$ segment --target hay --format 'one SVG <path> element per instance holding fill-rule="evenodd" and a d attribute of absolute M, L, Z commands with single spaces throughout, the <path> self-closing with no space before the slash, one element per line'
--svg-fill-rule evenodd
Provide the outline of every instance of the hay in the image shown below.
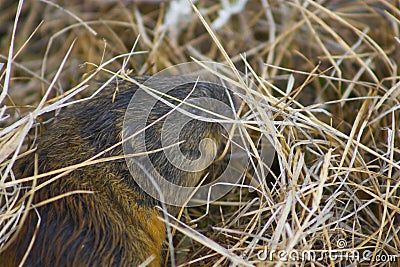
<path fill-rule="evenodd" d="M 171 9 L 165 1 L 83 1 L 76 3 L 61 1 L 55 4 L 47 0 L 0 4 L 0 31 L 1 35 L 0 62 L 5 63 L 1 71 L 0 120 L 0 247 L 9 243 L 31 204 L 32 193 L 42 174 L 30 178 L 32 188 L 23 187 L 21 177 L 15 177 L 11 167 L 17 159 L 35 151 L 35 138 L 63 107 L 83 100 L 102 88 L 93 82 L 111 77 L 110 73 L 132 72 L 137 75 L 152 74 L 169 66 L 193 60 L 210 60 L 234 66 L 255 81 L 258 90 L 247 88 L 247 105 L 240 118 L 247 123 L 242 137 L 252 141 L 247 152 L 253 159 L 241 183 L 222 199 L 201 207 L 185 209 L 180 218 L 168 218 L 173 234 L 173 257 L 167 257 L 166 265 L 186 265 L 217 266 L 232 263 L 243 265 L 264 265 L 325 266 L 340 263 L 347 265 L 356 262 L 360 265 L 395 266 L 400 262 L 400 148 L 400 106 L 399 45 L 400 8 L 397 1 L 298 1 L 271 1 L 267 0 L 237 1 L 231 6 L 213 1 L 197 1 L 195 9 L 182 9 L 184 16 Z M 256 189 L 250 181 L 253 177 L 258 178 L 253 167 L 258 164 L 260 136 L 268 136 L 276 148 L 275 160 L 267 177 Z M 177 1 L 174 5 L 184 5 L 186 1 Z M 267 119 L 271 114 L 274 120 L 270 124 Z"/>

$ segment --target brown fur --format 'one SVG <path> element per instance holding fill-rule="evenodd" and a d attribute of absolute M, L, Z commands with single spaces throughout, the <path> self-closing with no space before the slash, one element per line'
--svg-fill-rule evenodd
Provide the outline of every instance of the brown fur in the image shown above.
<path fill-rule="evenodd" d="M 157 217 L 161 215 L 156 209 L 157 202 L 139 189 L 128 170 L 125 161 L 121 159 L 83 167 L 69 173 L 36 192 L 34 196 L 34 204 L 73 190 L 92 190 L 94 194 L 76 194 L 65 197 L 38 208 L 36 212 L 31 210 L 17 237 L 6 250 L 0 253 L 1 266 L 17 266 L 23 257 L 35 232 L 39 213 L 40 223 L 34 243 L 26 262 L 25 266 L 133 266 L 141 263 L 151 256 L 155 257 L 150 266 L 160 266 L 163 259 L 161 253 L 163 243 L 166 237 L 165 226 Z M 65 110 L 39 139 L 37 145 L 37 153 L 39 161 L 39 174 L 82 162 L 120 141 L 124 114 L 127 106 L 137 87 L 129 83 L 120 81 L 117 92 L 115 84 L 106 89 L 98 96 L 81 104 L 77 104 Z M 190 128 L 183 128 L 182 139 L 187 140 L 186 144 L 181 145 L 181 149 L 185 155 L 195 155 L 199 140 L 207 137 L 220 140 L 219 128 L 208 122 L 194 121 Z M 165 178 L 176 183 L 194 186 L 204 173 L 189 173 L 179 170 L 168 164 L 162 152 L 152 154 L 152 161 Z M 228 104 L 224 89 L 220 87 L 198 84 L 198 89 L 193 92 L 193 96 L 206 96 L 215 98 Z M 17 177 L 33 176 L 34 155 L 32 154 L 17 163 L 16 172 Z M 161 146 L 159 139 L 159 123 L 152 128 L 145 132 L 151 138 L 146 143 L 148 147 L 153 149 Z M 150 121 L 155 119 L 168 112 L 170 108 L 158 102 L 157 107 L 150 115 Z M 193 89 L 193 84 L 170 92 L 181 100 Z M 102 157 L 122 155 L 122 147 L 118 146 Z M 40 179 L 39 184 L 47 180 Z M 160 83 L 166 82 L 161 79 Z M 142 80 L 146 78 L 135 78 Z"/>

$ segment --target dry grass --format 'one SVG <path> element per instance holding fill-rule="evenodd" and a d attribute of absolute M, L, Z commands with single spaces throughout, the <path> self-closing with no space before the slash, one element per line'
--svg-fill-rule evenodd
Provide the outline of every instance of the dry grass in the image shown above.
<path fill-rule="evenodd" d="M 248 149 L 253 156 L 253 165 L 257 164 L 257 145 L 260 135 L 268 135 L 276 150 L 275 161 L 269 174 L 258 188 L 251 188 L 250 181 L 255 169 L 250 166 L 242 185 L 236 185 L 232 192 L 218 201 L 202 207 L 185 209 L 179 222 L 173 218 L 169 220 L 173 229 L 173 263 L 168 256 L 168 265 L 216 266 L 229 264 L 256 265 L 333 266 L 339 262 L 344 266 L 397 266 L 400 262 L 400 111 L 400 79 L 398 67 L 400 56 L 400 7 L 398 1 L 363 1 L 359 0 L 291 1 L 252 0 L 229 17 L 223 17 L 225 7 L 215 1 L 197 1 L 198 14 L 191 8 L 185 16 L 177 16 L 177 8 L 172 12 L 164 1 L 57 1 L 57 5 L 49 1 L 27 1 L 22 6 L 21 13 L 17 11 L 18 2 L 0 1 L 0 62 L 6 63 L 1 71 L 0 122 L 0 245 L 4 245 L 11 237 L 31 203 L 31 190 L 21 187 L 20 177 L 14 177 L 11 167 L 17 158 L 35 149 L 35 137 L 66 103 L 89 96 L 98 88 L 90 82 L 111 76 L 105 69 L 113 72 L 124 71 L 126 65 L 135 74 L 152 74 L 166 67 L 195 59 L 233 64 L 238 70 L 248 73 L 258 86 L 257 92 L 249 88 L 247 96 L 248 106 L 241 115 L 242 119 L 257 129 L 248 131 L 256 150 Z M 316 253 L 321 259 L 279 261 L 278 254 L 261 254 L 265 249 L 295 253 Z M 369 250 L 370 260 L 352 261 L 351 256 L 365 256 Z M 273 124 L 268 123 L 268 112 L 272 112 Z M 26 194 L 23 202 L 17 200 L 22 194 Z"/>

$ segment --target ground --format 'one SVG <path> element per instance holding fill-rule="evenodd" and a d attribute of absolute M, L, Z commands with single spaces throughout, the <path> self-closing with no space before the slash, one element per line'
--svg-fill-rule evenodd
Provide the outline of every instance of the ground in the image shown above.
<path fill-rule="evenodd" d="M 0 1 L 0 62 L 4 64 L 1 70 L 0 149 L 0 245 L 6 244 L 23 219 L 23 214 L 30 205 L 29 190 L 24 201 L 13 201 L 22 193 L 20 177 L 14 177 L 10 168 L 17 158 L 34 152 L 36 137 L 57 114 L 62 104 L 88 97 L 101 86 L 99 82 L 116 74 L 153 75 L 164 68 L 195 60 L 215 61 L 233 66 L 254 81 L 255 87 L 249 87 L 241 97 L 247 101 L 239 113 L 243 130 L 242 135 L 254 145 L 246 149 L 252 159 L 241 181 L 223 198 L 204 206 L 184 209 L 171 226 L 173 237 L 165 247 L 166 267 L 174 263 L 180 266 L 214 266 L 236 263 L 244 265 L 264 265 L 325 266 L 340 263 L 345 266 L 355 263 L 359 265 L 396 266 L 399 262 L 400 201 L 399 197 L 400 173 L 400 116 L 399 109 L 400 7 L 397 1 L 328 0 L 324 1 L 273 1 L 269 0 L 229 1 L 195 1 L 192 7 L 185 1 L 46 1 L 27 1 L 14 2 Z M 253 170 L 261 160 L 259 154 L 266 137 L 273 144 L 275 157 L 271 167 L 261 165 L 267 176 Z M 217 177 L 220 163 L 209 174 Z M 252 178 L 260 179 L 261 183 L 251 183 Z"/>

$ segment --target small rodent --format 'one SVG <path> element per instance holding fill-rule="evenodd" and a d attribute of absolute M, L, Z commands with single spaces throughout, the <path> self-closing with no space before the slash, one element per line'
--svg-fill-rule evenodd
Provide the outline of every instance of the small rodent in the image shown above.
<path fill-rule="evenodd" d="M 27 250 L 34 235 L 35 239 L 24 266 L 136 266 L 152 256 L 151 266 L 159 266 L 163 263 L 162 248 L 166 235 L 165 224 L 158 219 L 160 212 L 154 207 L 159 203 L 149 196 L 138 187 L 129 171 L 124 158 L 78 168 L 35 192 L 33 203 L 38 203 L 47 199 L 75 190 L 89 190 L 95 192 L 90 194 L 74 194 L 66 196 L 30 211 L 19 233 L 7 249 L 0 253 L 1 266 L 18 266 Z M 38 154 L 38 174 L 81 163 L 121 141 L 123 120 L 126 109 L 138 86 L 126 81 L 120 80 L 106 87 L 99 95 L 63 110 L 37 141 L 37 150 L 16 163 L 15 172 L 17 178 L 32 176 L 34 172 L 34 156 Z M 218 144 L 222 143 L 222 128 L 212 122 L 192 120 L 182 130 L 180 139 L 185 141 L 179 145 L 182 153 L 189 156 L 198 155 L 199 141 L 205 138 L 212 138 Z M 190 98 L 205 97 L 216 99 L 229 105 L 230 93 L 222 86 L 204 82 L 180 85 L 167 93 L 183 101 L 190 93 Z M 169 164 L 162 151 L 149 155 L 159 173 L 172 182 L 194 187 L 204 175 L 204 171 L 190 173 L 181 170 Z M 160 137 L 162 120 L 146 130 L 146 144 L 153 149 L 161 148 Z M 158 101 L 149 116 L 149 123 L 172 110 L 170 106 Z M 120 144 L 103 155 L 102 158 L 124 154 Z M 170 80 L 159 77 L 156 81 L 161 86 Z M 148 77 L 133 77 L 140 82 L 144 82 Z M 49 179 L 49 177 L 38 179 L 38 185 Z M 37 229 L 39 214 L 41 223 Z"/>

